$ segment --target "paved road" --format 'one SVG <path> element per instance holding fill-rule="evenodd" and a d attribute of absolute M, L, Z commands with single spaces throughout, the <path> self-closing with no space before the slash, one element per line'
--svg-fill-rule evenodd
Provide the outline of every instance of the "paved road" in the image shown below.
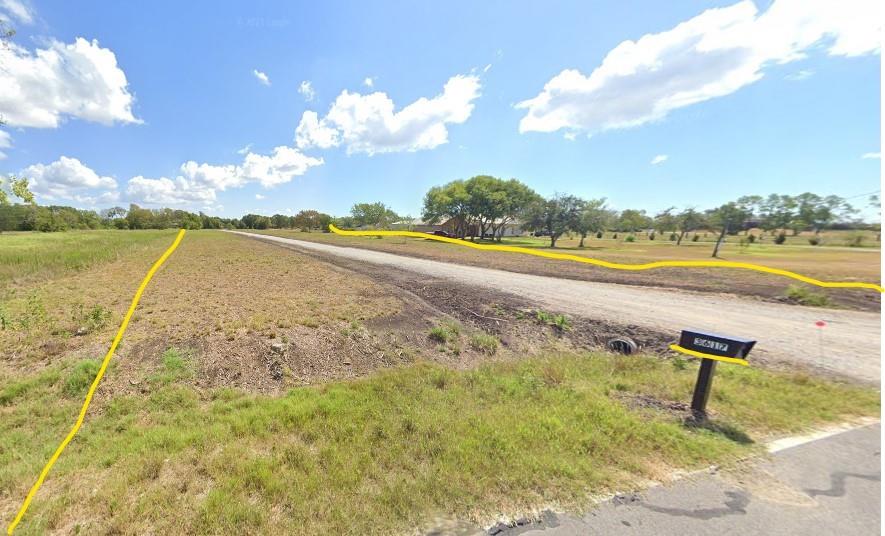
<path fill-rule="evenodd" d="M 682 328 L 696 328 L 759 340 L 753 355 L 764 355 L 771 359 L 796 363 L 877 384 L 880 380 L 880 315 L 876 313 L 804 307 L 686 291 L 571 280 L 531 275 L 402 256 L 388 253 L 247 233 L 238 233 L 258 239 L 291 245 L 307 252 L 314 251 L 345 257 L 356 261 L 387 265 L 462 284 L 478 285 L 512 293 L 552 311 L 568 313 L 629 325 L 638 325 L 676 335 Z M 814 322 L 822 319 L 828 324 L 821 333 Z"/>
<path fill-rule="evenodd" d="M 768 460 L 751 464 L 734 474 L 703 474 L 666 486 L 654 488 L 640 495 L 618 496 L 582 517 L 548 514 L 544 522 L 505 530 L 491 529 L 499 536 L 654 535 L 768 535 L 873 535 L 880 534 L 880 477 L 880 425 L 876 424 L 781 451 Z"/>

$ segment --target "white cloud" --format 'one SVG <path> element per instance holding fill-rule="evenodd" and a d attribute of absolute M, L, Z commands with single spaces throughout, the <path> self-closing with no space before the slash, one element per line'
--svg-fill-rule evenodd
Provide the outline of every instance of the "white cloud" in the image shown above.
<path fill-rule="evenodd" d="M 22 170 L 20 175 L 29 179 L 29 185 L 32 192 L 39 197 L 48 201 L 72 200 L 81 203 L 93 205 L 100 202 L 111 202 L 118 199 L 117 182 L 114 178 L 100 175 L 77 159 L 61 156 L 58 160 L 47 165 L 37 164 L 29 166 Z"/>
<path fill-rule="evenodd" d="M 271 155 L 264 155 L 248 152 L 240 165 L 215 165 L 190 161 L 181 165 L 180 170 L 184 179 L 194 186 L 223 191 L 229 188 L 240 187 L 248 183 L 257 183 L 267 188 L 291 181 L 296 176 L 304 175 L 309 168 L 323 164 L 322 158 L 309 157 L 293 147 L 279 146 L 274 149 Z"/>
<path fill-rule="evenodd" d="M 322 119 L 313 111 L 305 111 L 296 130 L 296 143 L 299 148 L 315 147 L 324 148 L 345 144 L 348 154 L 359 153 L 372 154 L 405 151 L 414 151 L 434 148 L 448 141 L 447 124 L 461 124 L 469 118 L 473 109 L 473 101 L 480 96 L 479 77 L 458 75 L 448 79 L 441 94 L 429 99 L 423 97 L 395 112 L 393 102 L 385 93 L 377 92 L 366 95 L 344 91 L 340 94 Z"/>
<path fill-rule="evenodd" d="M 786 80 L 795 81 L 801 81 L 809 78 L 814 75 L 814 71 L 807 69 L 803 69 L 793 73 L 792 73 L 784 77 Z"/>
<path fill-rule="evenodd" d="M 664 154 L 658 154 L 660 155 L 656 155 L 651 161 L 650 164 L 654 165 L 658 165 L 668 160 L 668 155 Z"/>
<path fill-rule="evenodd" d="M 260 194 L 255 194 L 255 199 L 258 200 L 262 200 L 266 198 L 264 195 Z"/>
<path fill-rule="evenodd" d="M 258 79 L 261 84 L 268 86 L 270 85 L 270 81 L 268 76 L 263 72 L 253 68 L 253 75 Z"/>
<path fill-rule="evenodd" d="M 8 132 L 0 131 L 0 161 L 7 157 L 6 153 L 1 150 L 3 149 L 8 149 L 12 147 L 11 136 Z"/>
<path fill-rule="evenodd" d="M 492 65 L 493 64 L 487 64 L 483 69 L 483 73 L 486 73 L 491 69 Z"/>
<path fill-rule="evenodd" d="M 577 136 L 577 133 L 572 131 L 568 131 L 563 134 L 564 138 L 569 141 L 575 141 Z"/>
<path fill-rule="evenodd" d="M 236 153 L 242 155 L 246 154 L 250 151 L 253 144 L 251 143 L 250 143 L 245 146 L 237 150 Z"/>
<path fill-rule="evenodd" d="M 23 24 L 32 24 L 34 21 L 34 14 L 32 9 L 25 3 L 19 0 L 0 0 L 0 9 L 16 19 Z"/>
<path fill-rule="evenodd" d="M 598 67 L 588 77 L 574 69 L 566 69 L 551 79 L 537 96 L 515 105 L 526 112 L 519 125 L 520 132 L 551 132 L 561 129 L 578 129 L 592 133 L 612 129 L 633 127 L 664 118 L 672 110 L 732 93 L 761 79 L 766 67 L 802 59 L 810 49 L 818 45 L 832 56 L 855 56 L 879 52 L 882 10 L 878 0 L 856 0 L 848 2 L 835 2 L 828 0 L 777 0 L 761 15 L 751 0 L 745 0 L 729 7 L 711 9 L 664 32 L 646 35 L 635 41 L 624 41 L 609 52 Z"/>
<path fill-rule="evenodd" d="M 170 205 L 188 205 L 196 203 L 201 203 L 211 206 L 216 199 L 215 191 L 189 181 L 182 177 L 178 177 L 174 180 L 164 177 L 153 179 L 137 176 L 129 180 L 126 192 L 127 196 L 133 201 L 143 204 Z"/>
<path fill-rule="evenodd" d="M 880 159 L 881 157 L 881 153 L 879 152 L 866 152 L 868 153 L 864 153 L 861 157 L 863 159 Z"/>
<path fill-rule="evenodd" d="M 304 96 L 305 101 L 309 102 L 313 101 L 316 95 L 314 90 L 310 81 L 302 81 L 299 87 L 298 92 Z"/>
<path fill-rule="evenodd" d="M 74 43 L 66 44 L 52 40 L 46 49 L 38 49 L 33 53 L 12 43 L 0 47 L 0 116 L 12 126 L 45 128 L 56 128 L 65 117 L 73 117 L 108 125 L 116 122 L 129 123 L 141 123 L 132 113 L 134 98 L 129 92 L 125 73 L 118 67 L 115 54 L 110 50 L 99 46 L 98 42 L 77 38 Z"/>
<path fill-rule="evenodd" d="M 371 89 L 374 85 L 374 79 L 371 77 L 366 77 L 363 82 L 363 85 Z"/>

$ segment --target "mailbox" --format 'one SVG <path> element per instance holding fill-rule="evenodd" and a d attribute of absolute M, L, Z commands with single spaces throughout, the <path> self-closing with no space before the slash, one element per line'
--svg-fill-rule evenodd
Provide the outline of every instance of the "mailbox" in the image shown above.
<path fill-rule="evenodd" d="M 738 337 L 728 336 L 703 331 L 691 330 L 683 330 L 681 334 L 679 345 L 683 348 L 711 355 L 741 359 L 745 359 L 757 341 Z"/>
<path fill-rule="evenodd" d="M 748 339 L 695 330 L 682 330 L 679 345 L 680 349 L 688 350 L 702 354 L 702 359 L 693 395 L 691 407 L 696 417 L 706 418 L 706 405 L 710 394 L 713 376 L 718 358 L 730 358 L 725 360 L 746 364 L 746 358 L 757 341 Z"/>

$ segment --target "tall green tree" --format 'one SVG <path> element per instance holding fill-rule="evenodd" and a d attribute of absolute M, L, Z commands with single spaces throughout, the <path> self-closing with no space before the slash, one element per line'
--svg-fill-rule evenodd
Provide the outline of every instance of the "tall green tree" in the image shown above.
<path fill-rule="evenodd" d="M 578 227 L 583 203 L 581 199 L 571 195 L 558 194 L 549 199 L 536 202 L 527 212 L 527 218 L 524 226 L 528 229 L 545 234 L 550 237 L 550 247 L 555 248 L 556 242 L 562 234 Z"/>
<path fill-rule="evenodd" d="M 615 217 L 615 212 L 606 208 L 606 198 L 599 198 L 586 201 L 582 201 L 576 224 L 573 230 L 580 235 L 579 247 L 583 248 L 585 239 L 588 234 L 604 231 L 611 223 Z"/>
<path fill-rule="evenodd" d="M 722 243 L 727 233 L 737 231 L 750 214 L 745 207 L 735 202 L 730 202 L 708 211 L 710 223 L 720 228 L 720 232 L 711 257 L 717 257 Z"/>
<path fill-rule="evenodd" d="M 422 217 L 427 223 L 436 224 L 451 218 L 455 224 L 455 234 L 460 238 L 465 238 L 470 224 L 470 213 L 471 209 L 470 198 L 465 187 L 465 180 L 456 180 L 441 186 L 432 187 L 425 196 Z"/>
<path fill-rule="evenodd" d="M 687 208 L 677 215 L 676 219 L 679 232 L 676 246 L 680 245 L 686 233 L 694 231 L 701 228 L 705 224 L 705 219 L 703 215 L 692 208 Z"/>
<path fill-rule="evenodd" d="M 358 227 L 363 226 L 368 226 L 382 229 L 387 228 L 398 219 L 397 214 L 382 202 L 377 202 L 373 203 L 358 203 L 353 205 L 351 209 L 351 215 L 354 225 Z"/>

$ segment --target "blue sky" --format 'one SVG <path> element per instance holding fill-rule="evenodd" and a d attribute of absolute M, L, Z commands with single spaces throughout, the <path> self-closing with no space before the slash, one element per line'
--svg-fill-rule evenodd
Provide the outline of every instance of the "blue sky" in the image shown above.
<path fill-rule="evenodd" d="M 314 209 L 343 215 L 354 202 L 382 200 L 401 213 L 419 216 L 422 197 L 430 186 L 479 174 L 519 178 L 544 196 L 563 191 L 587 197 L 607 197 L 614 208 L 645 208 L 651 213 L 672 205 L 710 207 L 746 194 L 817 192 L 851 197 L 880 189 L 880 9 L 875 2 L 859 2 L 846 11 L 839 3 L 789 2 L 557 2 L 554 7 L 542 2 L 348 3 L 167 3 L 95 2 L 87 3 L 0 0 L 0 16 L 18 31 L 11 48 L 1 53 L 0 88 L 0 111 L 7 123 L 0 135 L 0 172 L 32 176 L 39 201 L 93 208 L 133 202 L 148 206 L 176 206 L 226 216 Z"/>

